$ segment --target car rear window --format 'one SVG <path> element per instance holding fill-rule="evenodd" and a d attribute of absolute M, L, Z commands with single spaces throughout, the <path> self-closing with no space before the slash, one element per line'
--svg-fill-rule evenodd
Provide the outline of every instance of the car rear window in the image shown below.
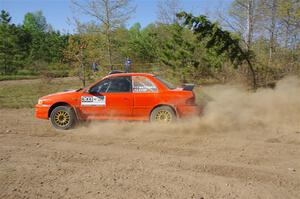
<path fill-rule="evenodd" d="M 176 87 L 172 84 L 170 83 L 158 76 L 154 76 L 154 78 L 156 78 L 158 80 L 169 89 L 174 90 L 172 89 L 176 89 Z"/>

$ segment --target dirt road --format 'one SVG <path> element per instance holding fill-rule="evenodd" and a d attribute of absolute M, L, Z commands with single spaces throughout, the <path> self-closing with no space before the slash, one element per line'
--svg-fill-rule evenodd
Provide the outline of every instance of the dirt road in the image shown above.
<path fill-rule="evenodd" d="M 300 84 L 298 80 L 292 79 L 281 82 L 276 90 L 263 90 L 253 94 L 242 92 L 238 87 L 216 86 L 204 89 L 212 98 L 205 111 L 205 117 L 177 123 L 173 125 L 155 125 L 144 123 L 109 122 L 95 123 L 77 128 L 71 131 L 63 132 L 54 130 L 47 121 L 34 119 L 34 109 L 0 109 L 0 198 L 159 198 L 262 198 L 300 198 L 300 97 L 298 91 Z"/>

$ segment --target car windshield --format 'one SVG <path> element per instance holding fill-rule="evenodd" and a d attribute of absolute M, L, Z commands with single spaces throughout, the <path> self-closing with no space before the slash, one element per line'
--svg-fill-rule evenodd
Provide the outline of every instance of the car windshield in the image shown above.
<path fill-rule="evenodd" d="M 176 89 L 176 87 L 170 83 L 158 76 L 153 76 L 168 88 L 172 90 L 175 89 Z"/>

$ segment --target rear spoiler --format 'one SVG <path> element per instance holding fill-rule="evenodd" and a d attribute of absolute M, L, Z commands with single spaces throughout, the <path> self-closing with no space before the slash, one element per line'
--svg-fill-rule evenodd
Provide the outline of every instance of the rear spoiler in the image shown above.
<path fill-rule="evenodd" d="M 194 89 L 195 85 L 193 84 L 184 84 L 183 86 L 183 90 L 188 91 L 192 91 Z"/>

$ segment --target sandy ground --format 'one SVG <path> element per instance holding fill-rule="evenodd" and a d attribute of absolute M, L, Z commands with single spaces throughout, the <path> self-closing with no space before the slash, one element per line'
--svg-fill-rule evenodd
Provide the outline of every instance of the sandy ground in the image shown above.
<path fill-rule="evenodd" d="M 300 198 L 300 91 L 300 81 L 294 78 L 281 82 L 276 90 L 261 90 L 254 94 L 250 94 L 232 86 L 214 86 L 204 89 L 212 98 L 207 107 L 203 117 L 170 125 L 155 125 L 146 123 L 108 122 L 99 122 L 81 126 L 74 130 L 62 132 L 53 129 L 47 121 L 34 119 L 34 109 L 0 109 L 0 198 L 154 198 L 196 198 L 200 199 L 215 198 Z"/>

